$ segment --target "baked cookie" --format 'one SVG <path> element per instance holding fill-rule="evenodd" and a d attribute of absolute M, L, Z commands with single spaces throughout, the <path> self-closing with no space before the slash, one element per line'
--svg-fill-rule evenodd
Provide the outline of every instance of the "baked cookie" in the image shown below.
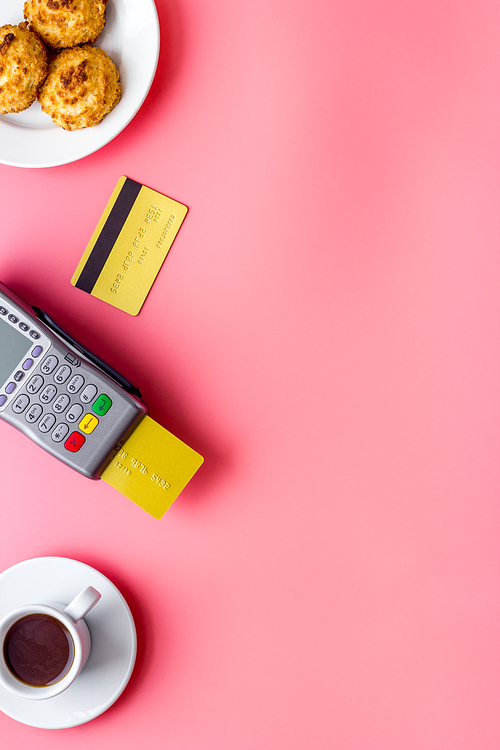
<path fill-rule="evenodd" d="M 46 49 L 36 34 L 28 30 L 26 23 L 22 23 L 17 26 L 11 25 L 0 26 L 0 114 L 17 113 L 26 109 L 35 101 L 39 87 L 46 77 L 48 69 Z"/>
<path fill-rule="evenodd" d="M 66 130 L 71 130 L 92 127 L 98 124 L 106 114 L 110 112 L 118 102 L 121 96 L 121 87 L 118 70 L 111 59 L 103 50 L 87 45 L 62 50 L 49 65 L 49 72 L 42 87 L 39 92 L 38 97 L 42 110 L 51 117 L 54 122 Z"/>
<path fill-rule="evenodd" d="M 105 25 L 107 0 L 26 0 L 24 7 L 24 17 L 28 21 L 31 29 L 38 33 L 43 42 L 49 47 L 58 48 L 64 48 L 95 41 Z"/>

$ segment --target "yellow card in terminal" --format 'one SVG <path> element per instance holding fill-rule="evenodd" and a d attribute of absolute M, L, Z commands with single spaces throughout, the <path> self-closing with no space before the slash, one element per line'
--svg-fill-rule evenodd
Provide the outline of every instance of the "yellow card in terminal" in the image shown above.
<path fill-rule="evenodd" d="M 161 518 L 197 471 L 203 462 L 203 457 L 170 433 L 148 416 L 145 416 L 131 435 L 122 446 L 117 447 L 116 454 L 101 475 L 102 479 L 157 519 Z"/>
<path fill-rule="evenodd" d="M 143 304 L 188 211 L 186 206 L 135 181 L 123 176 L 119 180 L 71 280 L 72 285 L 132 315 L 137 315 Z"/>

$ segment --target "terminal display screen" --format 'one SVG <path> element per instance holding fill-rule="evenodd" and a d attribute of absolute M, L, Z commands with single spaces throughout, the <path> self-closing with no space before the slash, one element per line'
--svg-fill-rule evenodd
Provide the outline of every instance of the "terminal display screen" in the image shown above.
<path fill-rule="evenodd" d="M 16 366 L 20 364 L 32 345 L 30 340 L 6 321 L 0 318 L 0 387 L 4 384 L 7 379 L 12 373 Z"/>

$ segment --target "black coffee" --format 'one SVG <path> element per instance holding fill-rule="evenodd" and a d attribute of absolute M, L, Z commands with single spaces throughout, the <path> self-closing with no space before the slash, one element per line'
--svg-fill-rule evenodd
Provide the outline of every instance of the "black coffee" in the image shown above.
<path fill-rule="evenodd" d="M 12 625 L 6 636 L 4 643 L 4 658 L 9 668 L 14 675 L 23 682 L 29 685 L 38 687 L 47 686 L 61 679 L 67 672 L 71 666 L 74 652 L 72 639 L 70 634 L 59 621 L 48 615 L 35 613 L 21 618 Z"/>

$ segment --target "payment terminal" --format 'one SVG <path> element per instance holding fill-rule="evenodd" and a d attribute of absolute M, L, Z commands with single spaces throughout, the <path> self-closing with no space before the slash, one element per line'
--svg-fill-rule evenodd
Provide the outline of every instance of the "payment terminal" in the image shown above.
<path fill-rule="evenodd" d="M 0 282 L 0 417 L 22 432 L 47 451 L 86 477 L 98 479 L 114 453 L 114 449 L 125 441 L 149 410 L 142 400 L 139 390 L 118 372 L 75 340 L 43 311 L 35 307 L 31 308 Z"/>

